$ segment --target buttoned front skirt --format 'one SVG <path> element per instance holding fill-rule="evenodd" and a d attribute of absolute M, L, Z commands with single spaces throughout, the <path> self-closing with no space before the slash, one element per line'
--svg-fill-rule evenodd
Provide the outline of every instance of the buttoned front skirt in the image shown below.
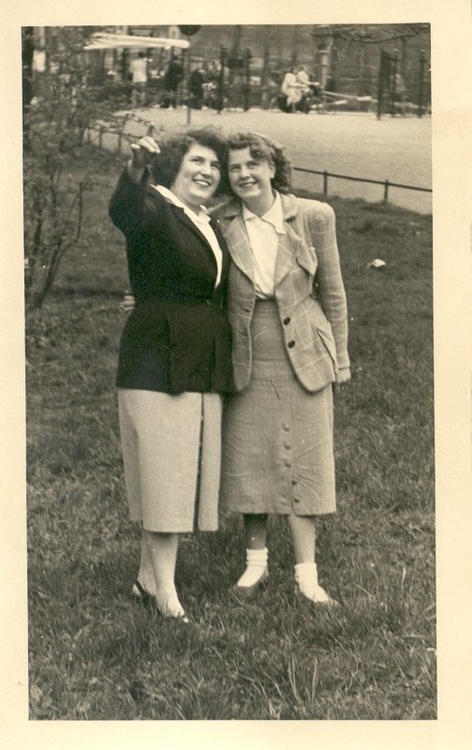
<path fill-rule="evenodd" d="M 127 496 L 131 520 L 142 522 L 146 530 L 167 533 L 183 533 L 195 530 L 214 531 L 218 525 L 218 503 L 221 457 L 221 424 L 222 402 L 220 394 L 188 392 L 175 395 L 138 389 L 118 389 L 118 398 L 121 440 Z"/>
<path fill-rule="evenodd" d="M 250 383 L 244 390 L 226 401 L 223 416 L 223 453 L 220 504 L 223 509 L 241 513 L 296 514 L 306 516 L 326 514 L 335 512 L 335 475 L 333 445 L 333 401 L 331 384 L 316 393 L 310 393 L 302 387 L 294 374 L 284 347 L 282 329 L 275 301 L 257 301 L 251 328 L 253 363 Z"/>

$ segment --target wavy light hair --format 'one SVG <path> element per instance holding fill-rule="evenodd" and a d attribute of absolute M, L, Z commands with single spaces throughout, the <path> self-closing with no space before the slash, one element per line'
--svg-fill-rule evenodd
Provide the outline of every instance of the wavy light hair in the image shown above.
<path fill-rule="evenodd" d="M 228 137 L 226 144 L 228 152 L 248 148 L 253 159 L 257 161 L 265 161 L 274 166 L 275 174 L 271 181 L 272 187 L 279 192 L 286 194 L 290 192 L 291 188 L 291 182 L 292 168 L 290 160 L 284 154 L 284 147 L 266 135 L 262 135 L 254 132 L 246 132 L 244 133 L 236 133 Z M 234 195 L 229 183 L 226 171 L 223 176 L 223 190 L 229 194 Z"/>

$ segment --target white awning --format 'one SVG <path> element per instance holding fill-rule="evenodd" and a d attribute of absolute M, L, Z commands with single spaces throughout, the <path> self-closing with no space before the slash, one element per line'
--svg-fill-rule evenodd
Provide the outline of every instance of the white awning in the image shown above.
<path fill-rule="evenodd" d="M 85 51 L 94 50 L 120 48 L 134 48 L 138 49 L 159 48 L 169 49 L 173 47 L 183 49 L 187 49 L 190 45 L 189 41 L 181 39 L 172 39 L 164 37 L 139 36 L 99 32 L 92 36 L 91 40 L 84 48 Z"/>

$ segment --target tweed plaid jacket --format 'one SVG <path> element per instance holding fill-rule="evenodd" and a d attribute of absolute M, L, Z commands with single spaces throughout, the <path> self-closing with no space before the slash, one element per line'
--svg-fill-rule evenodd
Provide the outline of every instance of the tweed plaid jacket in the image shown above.
<path fill-rule="evenodd" d="M 298 380 L 307 391 L 314 392 L 335 381 L 337 371 L 350 366 L 347 348 L 348 333 L 346 296 L 342 278 L 335 229 L 335 213 L 329 205 L 318 201 L 297 198 L 293 195 L 281 195 L 283 210 L 285 234 L 280 236 L 275 271 L 275 297 L 282 326 L 286 351 Z M 256 300 L 253 272 L 253 258 L 239 200 L 233 200 L 217 208 L 214 215 L 223 231 L 232 259 L 229 278 L 229 318 L 232 330 L 233 346 L 233 371 L 236 390 L 241 391 L 249 382 L 252 364 L 250 328 Z"/>

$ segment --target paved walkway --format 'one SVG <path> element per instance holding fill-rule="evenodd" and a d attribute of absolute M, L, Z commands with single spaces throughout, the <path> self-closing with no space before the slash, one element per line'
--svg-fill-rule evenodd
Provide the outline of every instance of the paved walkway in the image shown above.
<path fill-rule="evenodd" d="M 287 114 L 277 111 L 252 110 L 246 112 L 225 110 L 219 115 L 213 110 L 191 110 L 190 125 L 197 126 L 210 124 L 221 127 L 223 133 L 239 130 L 254 130 L 271 136 L 285 145 L 294 166 L 350 176 L 431 188 L 431 118 L 383 116 L 379 121 L 374 113 Z M 329 194 L 352 198 L 357 197 L 376 202 L 383 200 L 383 185 L 373 185 L 329 178 Z M 167 130 L 188 125 L 189 114 L 185 107 L 175 110 L 151 108 L 136 111 L 137 116 Z M 431 213 L 432 194 L 389 187 L 389 202 L 422 213 Z M 295 172 L 293 185 L 321 192 L 323 184 L 321 176 Z M 129 122 L 129 130 L 136 134 L 143 132 L 143 124 Z"/>

